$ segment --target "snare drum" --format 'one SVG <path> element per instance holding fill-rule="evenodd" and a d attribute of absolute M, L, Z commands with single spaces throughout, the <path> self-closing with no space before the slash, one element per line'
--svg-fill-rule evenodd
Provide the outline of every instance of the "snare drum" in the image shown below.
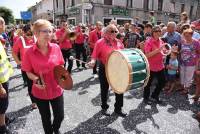
<path fill-rule="evenodd" d="M 106 66 L 106 74 L 108 82 L 113 90 L 117 93 L 120 94 L 125 92 L 129 90 L 130 89 L 135 89 L 140 88 L 146 86 L 147 82 L 148 82 L 150 73 L 148 60 L 142 51 L 138 49 L 125 49 L 121 50 L 117 50 L 112 52 L 109 56 Z"/>

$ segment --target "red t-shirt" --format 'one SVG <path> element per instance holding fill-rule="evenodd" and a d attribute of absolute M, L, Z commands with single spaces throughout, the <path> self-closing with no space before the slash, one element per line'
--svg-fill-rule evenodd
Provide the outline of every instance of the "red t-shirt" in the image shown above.
<path fill-rule="evenodd" d="M 161 53 L 157 53 L 157 54 L 149 58 L 148 59 L 150 67 L 151 72 L 152 71 L 156 71 L 154 72 L 160 71 L 164 68 L 163 55 Z M 150 39 L 146 40 L 144 47 L 145 54 L 146 53 L 147 53 L 151 52 L 156 49 L 161 47 L 162 46 L 164 42 L 163 41 L 159 39 L 160 40 L 155 40 L 155 39 L 151 37 L 152 38 L 148 38 Z"/>
<path fill-rule="evenodd" d="M 94 30 L 89 33 L 89 38 L 88 43 L 90 44 L 90 48 L 94 48 L 95 43 L 100 39 L 98 38 L 101 38 L 102 33 L 100 33 L 102 32 L 97 30 L 97 29 Z M 100 37 L 98 37 L 98 36 L 99 36 Z"/>
<path fill-rule="evenodd" d="M 75 30 L 76 33 L 78 34 L 76 39 L 75 42 L 77 44 L 83 44 L 85 39 L 84 34 L 82 32 L 80 27 L 77 27 Z"/>
<path fill-rule="evenodd" d="M 24 55 L 28 48 L 34 44 L 34 39 L 33 38 L 27 39 L 29 38 L 19 37 L 18 37 L 16 41 L 14 43 L 12 51 L 17 55 L 20 53 L 20 58 L 23 63 L 23 61 Z M 22 39 L 20 38 L 24 38 L 25 43 L 23 46 Z"/>
<path fill-rule="evenodd" d="M 35 45 L 28 49 L 25 54 L 24 61 L 22 64 L 22 69 L 27 72 L 30 72 L 38 76 L 40 76 L 41 73 L 43 77 L 46 87 L 43 91 L 43 89 L 38 89 L 33 82 L 32 88 L 32 92 L 33 96 L 37 98 L 46 100 L 51 99 L 53 99 L 62 95 L 63 91 L 63 90 L 58 84 L 54 77 L 54 67 L 58 65 L 62 65 L 64 64 L 64 60 L 60 49 L 58 45 L 57 44 L 49 43 L 48 46 L 48 53 L 47 55 L 43 55 L 38 48 L 37 45 Z"/>
<path fill-rule="evenodd" d="M 72 48 L 72 45 L 70 40 L 66 38 L 67 39 L 65 39 L 61 42 L 59 42 L 59 45 L 61 49 L 68 49 Z M 56 31 L 56 37 L 58 40 L 63 37 L 64 33 L 65 33 L 65 29 L 63 28 Z"/>
<path fill-rule="evenodd" d="M 109 39 L 109 41 L 105 38 L 101 38 L 103 39 L 98 40 L 95 45 L 94 50 L 92 54 L 92 58 L 97 59 L 98 59 L 105 65 L 107 61 L 108 57 L 113 50 L 123 49 L 124 47 L 123 43 L 120 40 L 116 39 L 114 41 L 110 41 Z"/>

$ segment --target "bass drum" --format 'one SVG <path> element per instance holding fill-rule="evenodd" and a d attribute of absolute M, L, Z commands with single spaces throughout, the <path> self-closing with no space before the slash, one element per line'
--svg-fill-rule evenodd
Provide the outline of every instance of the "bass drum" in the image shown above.
<path fill-rule="evenodd" d="M 149 65 L 148 61 L 146 57 L 142 51 L 138 49 L 124 49 L 122 50 L 118 50 L 114 51 L 110 54 L 106 64 L 106 74 L 108 82 L 115 93 L 121 94 L 131 89 L 135 89 L 139 88 L 144 87 L 146 86 L 149 79 L 150 74 Z"/>

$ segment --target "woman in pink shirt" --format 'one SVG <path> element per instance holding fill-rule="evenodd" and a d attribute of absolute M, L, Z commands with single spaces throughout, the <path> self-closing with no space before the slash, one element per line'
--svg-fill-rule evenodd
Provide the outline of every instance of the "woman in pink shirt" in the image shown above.
<path fill-rule="evenodd" d="M 55 66 L 60 65 L 64 65 L 64 61 L 60 48 L 57 44 L 50 43 L 50 42 L 52 35 L 52 27 L 50 22 L 46 20 L 40 19 L 35 22 L 34 23 L 32 28 L 35 36 L 36 36 L 37 40 L 36 44 L 34 45 L 26 51 L 23 62 L 22 63 L 22 69 L 26 72 L 28 76 L 33 82 L 32 89 L 32 93 L 35 98 L 35 101 L 38 107 L 42 120 L 43 127 L 45 132 L 45 134 L 51 134 L 54 132 L 55 134 L 60 133 L 59 130 L 62 121 L 64 117 L 64 109 L 63 90 L 58 84 L 55 79 L 54 76 L 53 70 Z M 54 119 L 52 124 L 51 122 L 51 116 L 50 105 L 51 105 L 53 112 Z"/>
<path fill-rule="evenodd" d="M 105 69 L 105 65 L 107 61 L 108 57 L 113 50 L 123 49 L 124 47 L 121 41 L 116 38 L 118 31 L 115 25 L 111 24 L 105 28 L 105 30 L 104 37 L 96 42 L 94 50 L 92 54 L 92 59 L 89 63 L 88 65 L 93 68 L 97 59 L 100 61 L 99 70 L 99 76 L 101 92 L 101 98 L 102 104 L 101 106 L 102 110 L 102 114 L 107 116 L 110 114 L 106 111 L 109 107 L 108 103 L 107 105 L 108 94 L 109 84 L 106 77 Z M 118 115 L 122 117 L 125 117 L 126 115 L 127 114 L 122 112 L 123 102 L 123 94 L 119 94 L 115 93 L 116 100 L 114 113 L 115 112 Z"/>
<path fill-rule="evenodd" d="M 12 55 L 14 59 L 17 64 L 17 66 L 20 70 L 21 68 L 21 63 L 22 65 L 24 55 L 26 50 L 29 48 L 35 43 L 33 35 L 31 31 L 31 27 L 30 25 L 26 25 L 22 28 L 23 32 L 23 35 L 18 38 L 14 43 L 12 50 Z M 35 103 L 34 102 L 34 98 L 31 93 L 32 85 L 32 81 L 29 79 L 28 78 L 25 71 L 21 70 L 22 76 L 24 83 L 24 87 L 27 86 L 28 86 L 28 92 L 32 102 L 32 105 L 31 105 L 33 109 L 37 108 Z"/>
<path fill-rule="evenodd" d="M 144 101 L 146 104 L 150 104 L 149 98 L 150 94 L 150 87 L 152 83 L 153 79 L 153 78 L 157 78 L 158 82 L 154 91 L 151 96 L 157 103 L 161 103 L 161 101 L 159 98 L 159 96 L 160 92 L 165 85 L 165 80 L 163 56 L 161 52 L 164 46 L 164 42 L 160 39 L 161 35 L 161 30 L 159 26 L 155 26 L 152 30 L 152 37 L 146 40 L 145 44 L 144 49 L 145 54 L 148 59 L 150 68 L 150 77 L 147 85 L 144 89 L 144 93 L 143 95 Z"/>

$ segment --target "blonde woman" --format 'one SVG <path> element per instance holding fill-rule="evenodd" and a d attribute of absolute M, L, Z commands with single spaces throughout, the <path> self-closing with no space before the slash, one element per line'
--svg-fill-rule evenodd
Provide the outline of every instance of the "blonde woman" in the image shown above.
<path fill-rule="evenodd" d="M 60 65 L 64 65 L 64 61 L 60 48 L 57 44 L 51 43 L 50 42 L 53 33 L 51 23 L 46 20 L 40 19 L 35 22 L 34 23 L 32 28 L 33 32 L 37 39 L 37 40 L 36 44 L 35 44 L 26 51 L 23 62 L 22 63 L 22 68 L 25 72 L 26 70 L 27 75 L 33 82 L 32 89 L 32 93 L 34 97 L 36 103 L 38 107 L 40 113 L 45 134 L 58 134 L 60 133 L 59 129 L 62 121 L 63 121 L 64 117 L 64 109 L 63 90 L 57 83 L 54 77 L 53 70 L 55 66 Z M 53 111 L 53 115 L 54 119 L 52 124 L 51 120 L 51 115 L 50 104 Z M 43 82 L 41 84 L 41 78 Z"/>

